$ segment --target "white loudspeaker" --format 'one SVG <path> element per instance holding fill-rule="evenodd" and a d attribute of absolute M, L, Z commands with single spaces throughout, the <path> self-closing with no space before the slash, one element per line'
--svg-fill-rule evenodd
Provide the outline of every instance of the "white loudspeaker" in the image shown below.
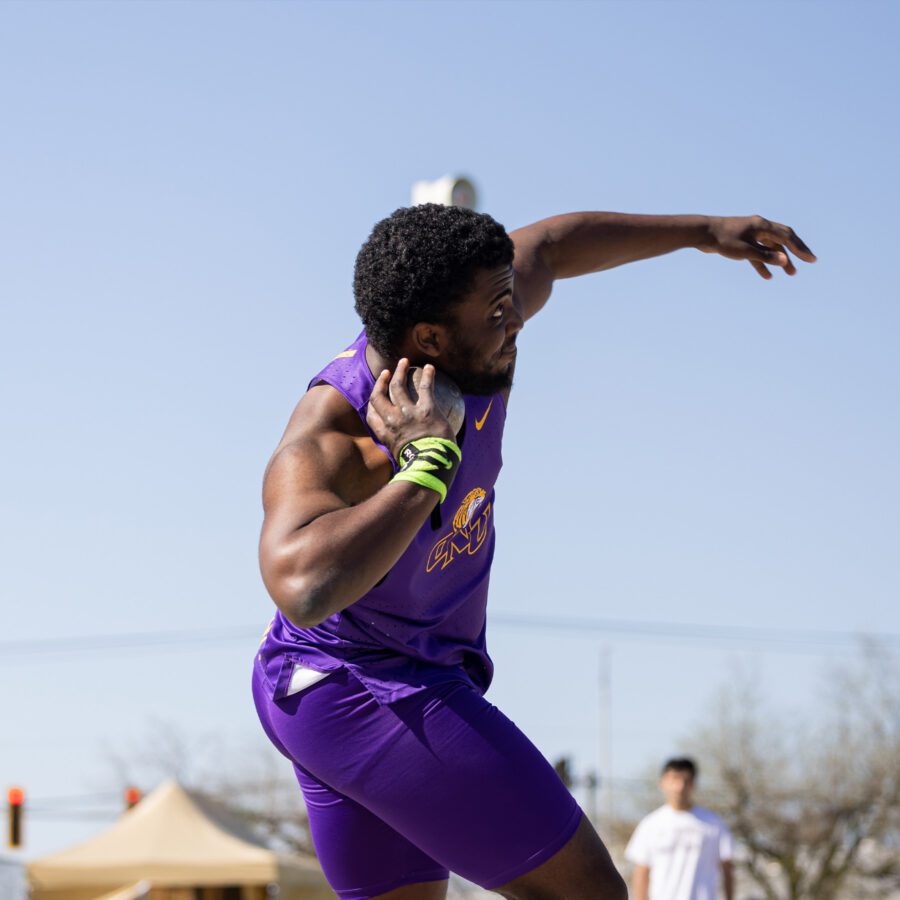
<path fill-rule="evenodd" d="M 412 205 L 417 205 L 425 203 L 435 203 L 450 206 L 458 206 L 475 210 L 477 203 L 477 196 L 475 186 L 468 177 L 448 175 L 433 181 L 419 181 L 414 183 L 412 189 Z"/>

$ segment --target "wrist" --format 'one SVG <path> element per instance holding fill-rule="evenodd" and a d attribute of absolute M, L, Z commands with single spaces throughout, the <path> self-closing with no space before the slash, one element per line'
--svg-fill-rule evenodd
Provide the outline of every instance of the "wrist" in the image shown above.
<path fill-rule="evenodd" d="M 403 436 L 385 443 L 393 458 L 402 466 L 404 461 L 402 455 L 405 448 L 419 441 L 425 441 L 434 439 L 456 443 L 456 436 L 448 426 L 444 428 L 431 426 L 425 434 L 419 434 L 413 437 Z"/>
<path fill-rule="evenodd" d="M 419 438 L 406 443 L 398 455 L 398 461 L 402 466 L 394 476 L 392 482 L 410 482 L 426 488 L 437 493 L 443 503 L 448 490 L 454 479 L 462 458 L 460 449 L 454 440 L 436 436 Z"/>
<path fill-rule="evenodd" d="M 716 252 L 718 240 L 715 234 L 717 223 L 721 221 L 721 217 L 711 216 L 692 216 L 691 219 L 695 220 L 692 224 L 692 239 L 691 246 L 703 252 Z"/>

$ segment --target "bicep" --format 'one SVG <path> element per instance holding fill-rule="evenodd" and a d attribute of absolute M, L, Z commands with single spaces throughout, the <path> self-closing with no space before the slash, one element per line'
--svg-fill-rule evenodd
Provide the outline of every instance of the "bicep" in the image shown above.
<path fill-rule="evenodd" d="M 264 570 L 273 566 L 290 544 L 305 527 L 328 513 L 351 506 L 344 483 L 348 465 L 352 465 L 353 446 L 351 439 L 341 435 L 326 435 L 310 439 L 300 440 L 281 449 L 268 468 L 263 488 L 264 519 L 260 543 L 260 556 Z"/>

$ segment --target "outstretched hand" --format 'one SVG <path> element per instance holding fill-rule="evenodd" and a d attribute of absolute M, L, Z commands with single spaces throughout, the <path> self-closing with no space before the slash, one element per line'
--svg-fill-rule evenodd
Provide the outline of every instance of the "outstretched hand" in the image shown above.
<path fill-rule="evenodd" d="M 707 242 L 698 248 L 705 252 L 716 253 L 731 259 L 748 260 L 761 277 L 771 280 L 772 274 L 766 265 L 781 267 L 788 275 L 794 276 L 797 270 L 788 252 L 792 253 L 799 259 L 809 263 L 816 262 L 816 256 L 790 227 L 756 216 L 746 217 L 709 217 Z"/>

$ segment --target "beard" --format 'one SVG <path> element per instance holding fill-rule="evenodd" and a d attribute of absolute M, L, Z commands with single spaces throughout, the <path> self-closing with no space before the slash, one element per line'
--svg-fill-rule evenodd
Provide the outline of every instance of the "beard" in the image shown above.
<path fill-rule="evenodd" d="M 513 381 L 514 359 L 501 371 L 493 371 L 479 370 L 476 365 L 477 355 L 472 347 L 459 339 L 441 366 L 441 370 L 453 380 L 464 394 L 484 396 L 492 395 L 511 388 Z"/>

